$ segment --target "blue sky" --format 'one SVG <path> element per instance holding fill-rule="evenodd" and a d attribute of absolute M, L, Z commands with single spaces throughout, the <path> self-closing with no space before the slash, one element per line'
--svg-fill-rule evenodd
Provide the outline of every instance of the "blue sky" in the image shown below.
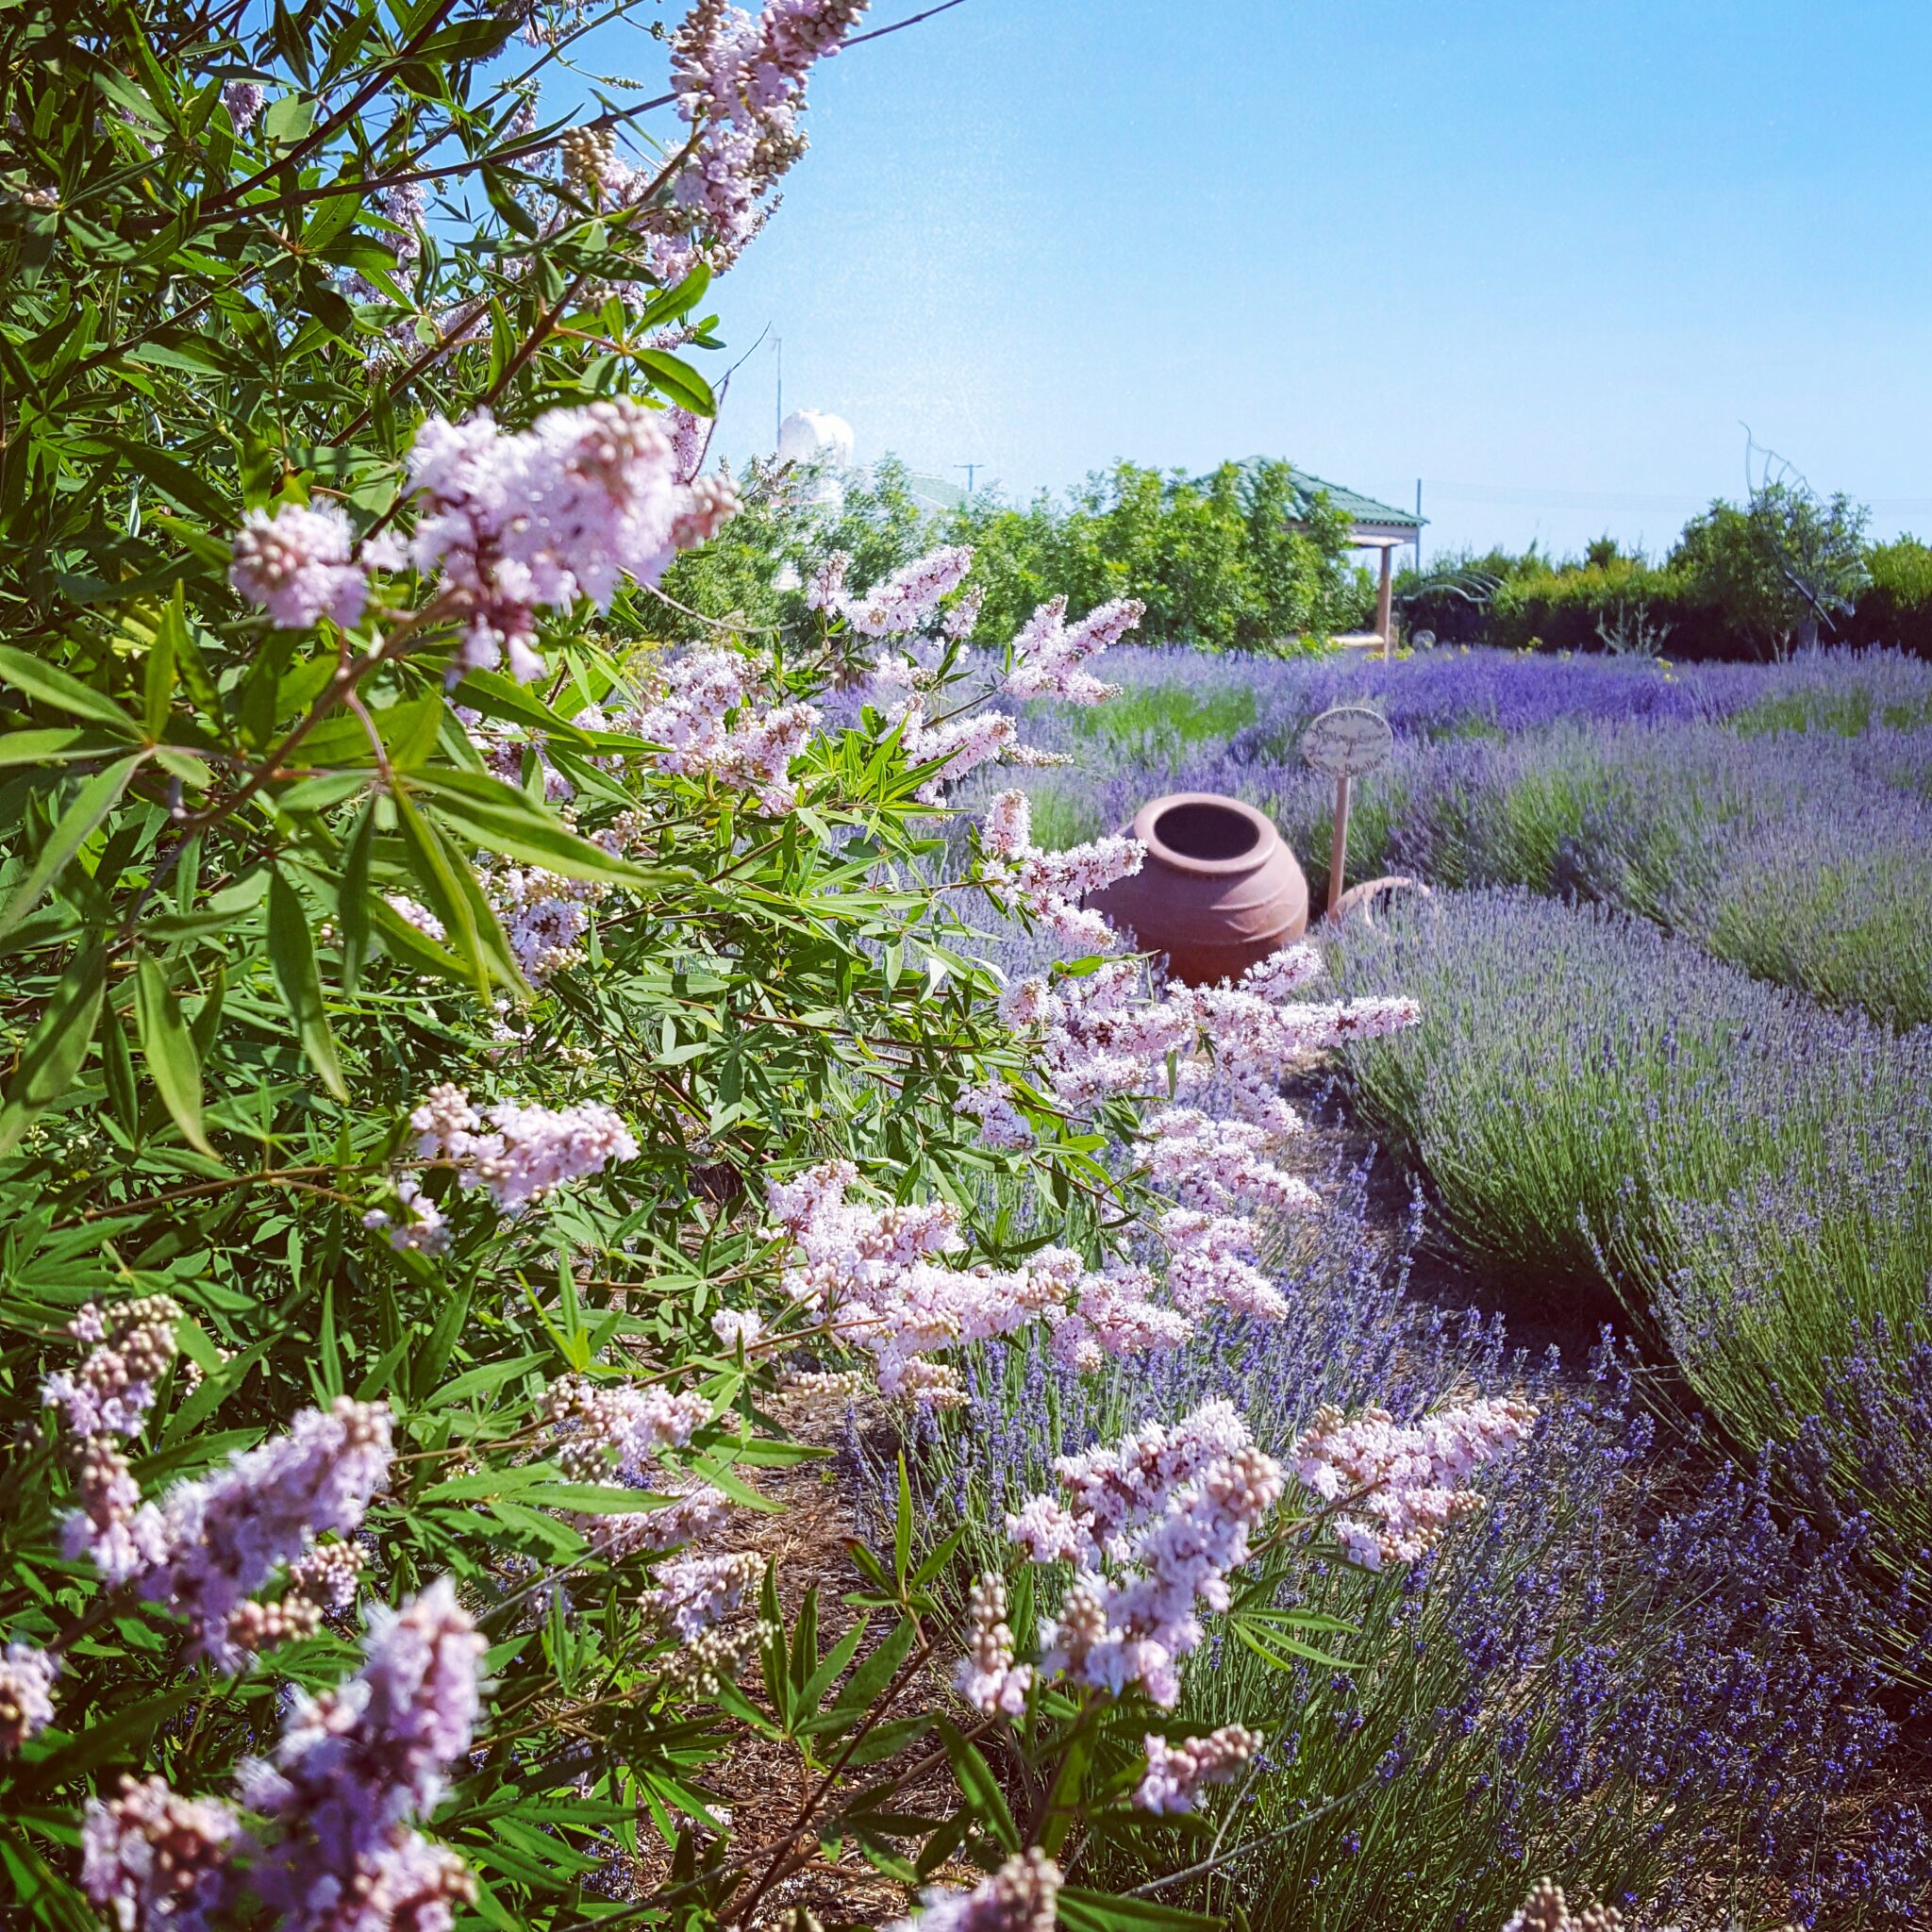
<path fill-rule="evenodd" d="M 968 0 L 942 17 L 842 56 L 814 76 L 808 153 L 766 232 L 715 293 L 735 347 L 767 328 L 783 339 L 786 400 L 848 417 L 863 461 L 889 450 L 936 475 L 972 459 L 1010 494 L 1066 484 L 1117 458 L 1193 468 L 1259 451 L 1404 503 L 1422 478 L 1432 544 L 1577 544 L 1603 530 L 1660 548 L 1710 495 L 1741 488 L 1745 424 L 1810 476 L 1874 505 L 1874 529 L 1932 531 L 1932 7 L 1924 0 Z M 737 375 L 717 444 L 733 458 L 771 445 L 774 364 L 768 344 Z M 871 25 L 915 10 L 875 3 Z"/>

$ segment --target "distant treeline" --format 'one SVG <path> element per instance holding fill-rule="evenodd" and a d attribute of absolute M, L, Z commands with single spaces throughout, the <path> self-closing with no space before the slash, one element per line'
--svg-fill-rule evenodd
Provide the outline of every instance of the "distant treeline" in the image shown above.
<path fill-rule="evenodd" d="M 1828 502 L 1774 484 L 1742 507 L 1723 500 L 1690 522 L 1661 561 L 1625 553 L 1607 536 L 1591 544 L 1583 558 L 1556 558 L 1541 551 L 1465 553 L 1398 579 L 1397 603 L 1407 634 L 1429 630 L 1441 643 L 1480 643 L 1517 649 L 1623 652 L 1681 659 L 1777 659 L 1801 645 L 1892 646 L 1932 658 L 1932 547 L 1909 536 L 1880 545 L 1864 542 L 1866 513 L 1839 497 Z"/>

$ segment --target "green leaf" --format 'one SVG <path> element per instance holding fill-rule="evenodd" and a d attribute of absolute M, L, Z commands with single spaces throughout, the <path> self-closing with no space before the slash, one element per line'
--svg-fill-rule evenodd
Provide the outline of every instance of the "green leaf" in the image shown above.
<path fill-rule="evenodd" d="M 150 442 L 139 441 L 107 432 L 96 432 L 97 440 L 118 456 L 126 465 L 182 508 L 215 529 L 226 529 L 235 523 L 235 512 L 227 499 L 189 465 Z"/>
<path fill-rule="evenodd" d="M 143 720 L 149 739 L 158 741 L 162 735 L 173 698 L 178 649 L 186 634 L 182 587 L 177 581 L 174 596 L 164 611 L 143 668 Z"/>
<path fill-rule="evenodd" d="M 140 726 L 108 699 L 66 673 L 24 651 L 10 646 L 0 646 L 0 678 L 45 704 L 98 724 L 128 740 L 140 737 Z"/>
<path fill-rule="evenodd" d="M 474 844 L 575 878 L 645 887 L 655 875 L 569 831 L 552 813 L 523 791 L 484 774 L 439 771 L 435 775 L 418 774 L 410 781 L 413 790 L 434 801 L 436 814 Z"/>
<path fill-rule="evenodd" d="M 119 751 L 125 741 L 104 737 L 100 732 L 75 726 L 23 729 L 0 735 L 0 768 L 53 763 L 61 763 Z"/>
<path fill-rule="evenodd" d="M 169 1112 L 192 1146 L 209 1156 L 215 1155 L 204 1127 L 201 1065 L 193 1039 L 158 962 L 143 953 L 137 965 L 135 1008 L 138 1032 L 149 1071 Z"/>
<path fill-rule="evenodd" d="M 4 937 L 32 911 L 86 841 L 119 802 L 134 774 L 149 755 L 141 751 L 118 761 L 86 781 L 58 821 L 29 871 L 0 913 L 0 937 Z"/>
<path fill-rule="evenodd" d="M 841 1690 L 832 1708 L 849 1714 L 855 1721 L 866 1711 L 886 1688 L 912 1647 L 915 1632 L 910 1620 L 902 1620 L 881 1644 L 861 1663 Z"/>
<path fill-rule="evenodd" d="M 908 1574 L 913 1524 L 913 1503 L 907 1462 L 902 1450 L 898 1459 L 898 1500 L 894 1532 L 894 1576 L 903 1593 Z"/>
<path fill-rule="evenodd" d="M 936 1720 L 942 1743 L 968 1810 L 1010 1855 L 1021 1851 L 1021 1838 L 993 1774 L 979 1751 L 946 1719 Z"/>
<path fill-rule="evenodd" d="M 1058 1894 L 1059 1922 L 1072 1932 L 1220 1932 L 1226 1921 L 1141 1898 L 1131 1898 L 1063 1886 Z"/>
<path fill-rule="evenodd" d="M 76 956 L 60 981 L 44 1015 L 26 1043 L 4 1107 L 0 1108 L 0 1155 L 10 1153 L 35 1117 L 55 1101 L 68 1094 L 83 1062 L 104 998 L 107 963 L 106 948 L 98 945 Z"/>
<path fill-rule="evenodd" d="M 712 418 L 716 413 L 716 399 L 708 384 L 697 371 L 678 358 L 659 350 L 641 349 L 632 352 L 632 358 L 644 369 L 656 388 L 675 403 L 698 415 Z"/>
<path fill-rule="evenodd" d="M 799 1694 L 799 1707 L 808 1717 L 817 1711 L 825 1691 L 850 1664 L 868 1628 L 869 1620 L 861 1616 L 819 1664 L 804 1683 Z"/>
<path fill-rule="evenodd" d="M 326 1016 L 307 911 L 293 886 L 278 872 L 270 879 L 267 943 L 275 977 L 308 1058 L 327 1089 L 338 1099 L 347 1103 L 349 1095 Z"/>

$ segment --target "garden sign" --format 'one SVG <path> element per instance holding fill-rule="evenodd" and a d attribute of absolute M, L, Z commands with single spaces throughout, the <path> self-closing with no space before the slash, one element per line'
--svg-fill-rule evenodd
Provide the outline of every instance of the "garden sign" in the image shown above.
<path fill-rule="evenodd" d="M 1302 740 L 1303 757 L 1313 769 L 1337 780 L 1327 909 L 1333 915 L 1343 890 L 1351 780 L 1380 768 L 1393 756 L 1393 732 L 1387 719 L 1364 706 L 1342 706 L 1326 710 L 1312 721 Z"/>

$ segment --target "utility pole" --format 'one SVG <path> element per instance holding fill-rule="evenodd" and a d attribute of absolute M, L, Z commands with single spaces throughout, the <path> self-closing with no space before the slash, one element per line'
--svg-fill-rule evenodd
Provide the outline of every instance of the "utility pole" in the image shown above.
<path fill-rule="evenodd" d="M 1415 567 L 1419 577 L 1423 568 L 1423 537 L 1422 530 L 1423 509 L 1423 480 L 1418 478 L 1416 484 L 1416 507 L 1417 527 L 1415 546 L 1416 550 Z"/>
<path fill-rule="evenodd" d="M 977 468 L 985 466 L 979 462 L 967 462 L 956 464 L 952 466 L 964 470 L 967 475 L 966 493 L 969 497 L 973 494 L 974 475 Z"/>
<path fill-rule="evenodd" d="M 782 338 L 773 338 L 776 371 L 774 410 L 774 454 L 776 449 L 783 420 Z"/>

